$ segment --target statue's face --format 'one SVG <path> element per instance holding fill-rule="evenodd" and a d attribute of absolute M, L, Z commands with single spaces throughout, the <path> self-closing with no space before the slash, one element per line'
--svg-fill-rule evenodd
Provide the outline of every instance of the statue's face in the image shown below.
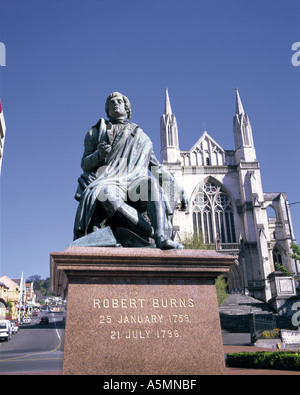
<path fill-rule="evenodd" d="M 122 96 L 118 96 L 111 98 L 111 100 L 109 101 L 108 108 L 109 116 L 112 118 L 117 118 L 122 117 L 127 115 L 126 109 L 125 108 L 125 104 Z"/>

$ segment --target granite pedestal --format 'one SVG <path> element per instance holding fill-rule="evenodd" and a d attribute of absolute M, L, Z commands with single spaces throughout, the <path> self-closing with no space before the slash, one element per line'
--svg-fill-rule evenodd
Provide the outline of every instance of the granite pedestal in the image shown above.
<path fill-rule="evenodd" d="M 180 250 L 162 251 L 158 249 L 124 248 L 70 247 L 64 251 L 51 253 L 51 273 L 52 289 L 59 295 L 68 299 L 67 306 L 63 374 L 132 375 L 182 375 L 225 374 L 223 347 L 215 284 L 215 280 L 218 275 L 227 273 L 235 257 L 221 254 L 208 250 Z"/>

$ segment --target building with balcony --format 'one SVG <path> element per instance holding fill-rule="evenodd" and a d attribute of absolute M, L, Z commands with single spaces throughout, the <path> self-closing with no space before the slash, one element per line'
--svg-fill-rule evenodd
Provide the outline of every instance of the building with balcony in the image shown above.
<path fill-rule="evenodd" d="M 3 275 L 5 276 L 0 277 L 0 283 L 4 284 L 7 290 L 7 297 L 6 302 L 11 304 L 11 318 L 13 319 L 17 319 L 18 315 L 19 292 L 19 284 L 17 283 L 13 280 L 8 277 L 9 276 Z"/>
<path fill-rule="evenodd" d="M 2 282 L 0 282 L 0 320 L 6 318 L 6 314 L 8 306 L 8 286 L 7 286 Z"/>

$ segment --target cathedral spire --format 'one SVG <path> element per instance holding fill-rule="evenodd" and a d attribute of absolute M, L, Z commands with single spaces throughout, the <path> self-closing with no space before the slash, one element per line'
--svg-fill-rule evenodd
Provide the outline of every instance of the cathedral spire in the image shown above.
<path fill-rule="evenodd" d="M 245 113 L 244 112 L 244 111 L 242 103 L 240 97 L 238 90 L 238 88 L 236 88 L 236 114 L 240 115 Z"/>
<path fill-rule="evenodd" d="M 166 88 L 165 99 L 165 109 L 164 113 L 165 115 L 170 114 L 172 114 L 172 112 L 169 96 L 168 92 L 168 88 Z"/>
<path fill-rule="evenodd" d="M 160 128 L 161 140 L 161 157 L 162 161 L 170 162 L 174 163 L 180 160 L 180 155 L 178 139 L 178 130 L 176 118 L 172 112 L 168 90 L 167 87 L 165 94 L 165 104 L 164 113 L 161 118 Z"/>
<path fill-rule="evenodd" d="M 236 153 L 236 157 L 238 161 L 242 161 L 251 162 L 256 160 L 256 158 L 251 125 L 248 116 L 244 111 L 240 96 L 237 88 L 236 91 L 236 113 L 233 119 L 233 126 L 235 142 Z"/>

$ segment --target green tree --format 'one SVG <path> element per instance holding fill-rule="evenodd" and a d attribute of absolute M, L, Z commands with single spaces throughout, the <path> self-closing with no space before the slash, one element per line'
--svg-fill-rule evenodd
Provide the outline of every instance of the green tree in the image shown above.
<path fill-rule="evenodd" d="M 292 253 L 287 253 L 288 257 L 289 256 L 296 261 L 300 261 L 300 247 L 299 245 L 295 243 L 291 243 L 291 247 Z M 275 266 L 276 270 L 283 272 L 286 276 L 289 276 L 293 278 L 297 281 L 300 281 L 300 275 L 296 276 L 287 269 L 282 265 L 277 263 L 275 263 Z"/>
<path fill-rule="evenodd" d="M 211 244 L 206 244 L 205 245 L 203 236 L 204 235 L 195 233 L 191 235 L 186 235 L 184 241 L 183 239 L 182 243 L 186 249 L 206 249 L 204 250 L 211 249 L 209 250 L 215 249 L 215 246 Z M 218 301 L 218 305 L 221 306 L 226 301 L 228 296 L 227 291 L 227 284 L 226 280 L 223 275 L 220 275 L 216 280 L 215 284 L 216 284 L 217 297 Z"/>
<path fill-rule="evenodd" d="M 182 243 L 186 249 L 203 249 L 207 250 L 208 249 L 212 250 L 215 249 L 215 245 L 211 244 L 205 244 L 203 235 L 195 233 L 191 235 L 189 234 L 187 234 L 182 242 Z"/>
<path fill-rule="evenodd" d="M 51 288 L 50 277 L 49 277 L 45 279 L 41 279 L 41 276 L 37 275 L 32 275 L 34 276 L 30 276 L 26 281 L 27 282 L 33 282 L 33 285 L 34 291 L 38 291 L 44 296 L 54 296 L 54 294 L 51 290 Z"/>
<path fill-rule="evenodd" d="M 218 305 L 220 306 L 224 304 L 228 297 L 227 288 L 227 284 L 226 280 L 223 275 L 220 275 L 216 280 L 216 287 L 217 293 Z"/>
<path fill-rule="evenodd" d="M 299 245 L 295 243 L 291 243 L 292 254 L 290 253 L 287 254 L 293 259 L 297 261 L 300 261 L 300 247 Z"/>
<path fill-rule="evenodd" d="M 26 281 L 26 282 L 30 282 L 39 281 L 41 280 L 41 276 L 37 275 L 33 275 L 29 277 Z"/>
<path fill-rule="evenodd" d="M 7 317 L 11 316 L 12 312 L 12 308 L 13 308 L 12 302 L 8 301 L 7 303 L 8 307 L 8 310 L 6 314 Z"/>
<path fill-rule="evenodd" d="M 291 243 L 291 247 L 292 253 L 291 253 L 286 254 L 296 261 L 300 261 L 300 246 L 296 243 Z M 295 280 L 299 282 L 300 280 L 300 276 L 293 276 L 292 274 L 292 276 Z"/>

